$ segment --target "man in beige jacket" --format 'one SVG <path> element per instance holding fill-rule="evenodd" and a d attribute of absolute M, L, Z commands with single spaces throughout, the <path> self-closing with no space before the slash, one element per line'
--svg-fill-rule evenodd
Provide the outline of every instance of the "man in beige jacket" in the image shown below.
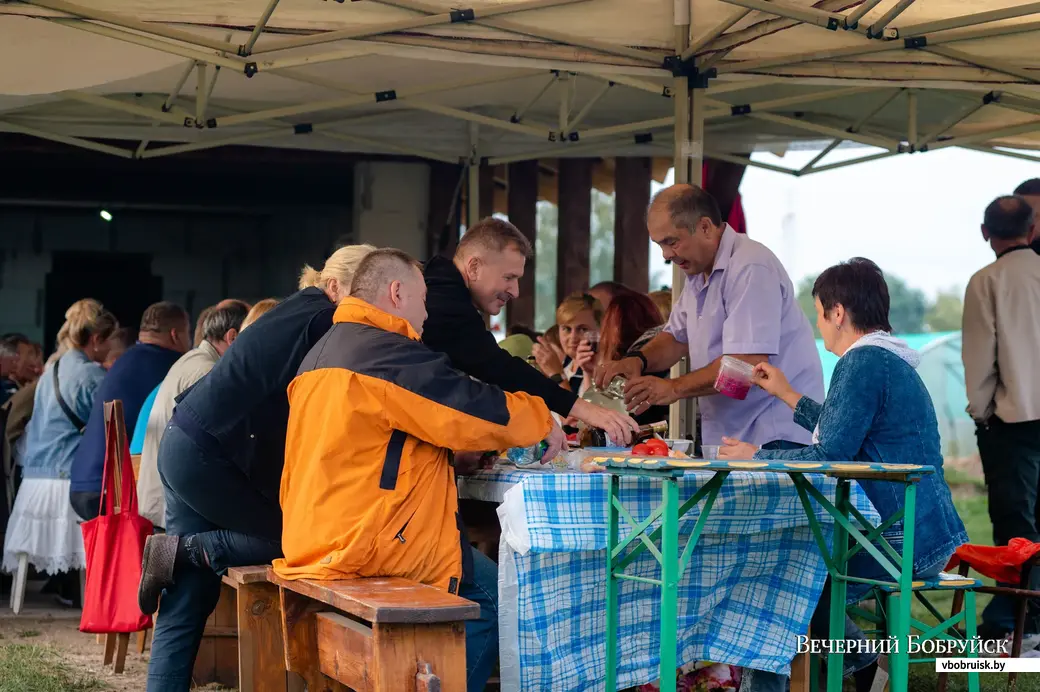
<path fill-rule="evenodd" d="M 989 495 L 989 512 L 993 527 L 995 545 L 1006 545 L 1011 538 L 1020 537 L 1040 543 L 1040 522 L 1038 500 L 1040 488 L 1040 361 L 1036 358 L 1040 343 L 1040 256 L 1029 247 L 1035 233 L 1034 213 L 1028 201 L 1020 196 L 1000 197 L 987 207 L 981 233 L 996 255 L 996 260 L 976 273 L 970 280 L 965 293 L 962 332 L 964 369 L 969 413 L 976 422 L 978 445 Z M 984 612 L 979 636 L 996 639 L 1014 628 L 1013 605 L 996 596 Z"/>
<path fill-rule="evenodd" d="M 225 300 L 212 307 L 201 323 L 202 338 L 197 347 L 189 351 L 176 361 L 159 387 L 154 403 L 148 418 L 137 486 L 140 514 L 151 521 L 157 528 L 165 528 L 165 502 L 164 491 L 157 467 L 158 450 L 162 436 L 170 420 L 178 397 L 206 375 L 235 339 L 250 307 L 239 300 Z"/>

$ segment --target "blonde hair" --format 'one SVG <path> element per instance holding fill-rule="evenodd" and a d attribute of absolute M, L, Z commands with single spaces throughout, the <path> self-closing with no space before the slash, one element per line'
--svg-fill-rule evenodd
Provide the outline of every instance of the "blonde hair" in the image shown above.
<path fill-rule="evenodd" d="M 576 293 L 569 296 L 562 301 L 556 311 L 556 324 L 563 324 L 571 321 L 579 314 L 584 311 L 591 311 L 597 326 L 601 323 L 604 312 L 602 305 L 596 298 L 586 293 Z"/>
<path fill-rule="evenodd" d="M 252 324 L 260 317 L 279 304 L 279 300 L 272 298 L 268 298 L 259 301 L 252 306 L 241 325 L 239 332 L 243 331 L 247 327 Z"/>
<path fill-rule="evenodd" d="M 62 353 L 71 348 L 81 349 L 88 345 L 90 338 L 98 334 L 103 340 L 111 337 L 119 327 L 118 322 L 114 315 L 105 309 L 100 302 L 93 299 L 83 299 L 74 303 L 67 310 L 65 314 L 65 322 L 59 330 L 57 337 L 57 350 Z"/>
<path fill-rule="evenodd" d="M 326 290 L 330 279 L 336 279 L 345 295 L 351 284 L 354 274 L 362 260 L 371 252 L 375 250 L 374 246 L 366 244 L 342 246 L 328 257 L 320 271 L 315 269 L 309 265 L 305 265 L 299 277 L 298 290 L 314 287 Z"/>
<path fill-rule="evenodd" d="M 649 297 L 657 307 L 665 321 L 667 321 L 671 312 L 672 302 L 672 295 L 671 290 L 660 290 L 649 293 Z"/>

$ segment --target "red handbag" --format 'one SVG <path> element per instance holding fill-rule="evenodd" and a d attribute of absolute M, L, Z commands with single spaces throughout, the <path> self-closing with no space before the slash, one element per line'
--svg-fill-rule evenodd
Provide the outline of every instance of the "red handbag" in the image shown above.
<path fill-rule="evenodd" d="M 124 421 L 122 401 L 104 403 L 106 438 L 106 448 L 100 514 L 97 518 L 84 522 L 81 526 L 86 554 L 86 581 L 80 631 L 88 633 L 127 633 L 140 631 L 152 626 L 152 618 L 140 610 L 137 598 L 144 544 L 147 537 L 153 533 L 153 523 L 139 515 L 134 476 Z"/>

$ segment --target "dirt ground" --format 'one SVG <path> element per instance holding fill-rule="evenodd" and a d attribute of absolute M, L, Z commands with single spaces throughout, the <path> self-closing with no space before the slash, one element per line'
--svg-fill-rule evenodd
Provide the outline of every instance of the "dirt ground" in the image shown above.
<path fill-rule="evenodd" d="M 52 597 L 38 593 L 43 581 L 29 582 L 23 609 L 18 616 L 13 615 L 6 597 L 0 607 L 0 644 L 19 642 L 51 646 L 59 650 L 62 660 L 81 673 L 88 674 L 102 681 L 114 692 L 143 692 L 146 687 L 146 679 L 150 648 L 140 655 L 137 651 L 136 635 L 131 635 L 124 672 L 116 675 L 111 666 L 103 666 L 104 645 L 96 642 L 96 635 L 83 634 L 78 629 L 81 610 L 62 607 Z M 196 688 L 202 690 L 227 690 L 216 685 Z"/>

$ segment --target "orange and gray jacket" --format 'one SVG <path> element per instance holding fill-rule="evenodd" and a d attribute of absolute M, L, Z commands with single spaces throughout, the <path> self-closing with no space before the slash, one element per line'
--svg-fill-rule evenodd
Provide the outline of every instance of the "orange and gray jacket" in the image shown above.
<path fill-rule="evenodd" d="M 280 498 L 283 514 L 283 559 L 275 560 L 274 569 L 285 578 L 336 579 L 379 576 L 400 576 L 456 592 L 462 576 L 462 557 L 457 512 L 457 494 L 450 450 L 484 450 L 533 445 L 548 435 L 553 421 L 543 400 L 524 394 L 511 394 L 475 380 L 451 368 L 446 357 L 425 347 L 409 323 L 358 299 L 348 298 L 336 310 L 333 327 L 312 349 L 289 387 L 290 412 Z"/>

